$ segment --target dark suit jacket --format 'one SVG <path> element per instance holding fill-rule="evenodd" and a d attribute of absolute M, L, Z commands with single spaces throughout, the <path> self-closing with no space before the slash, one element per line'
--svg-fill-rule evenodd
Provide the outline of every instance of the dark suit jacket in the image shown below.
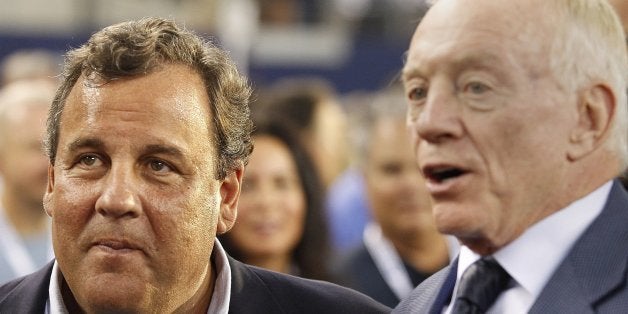
<path fill-rule="evenodd" d="M 617 180 L 615 181 L 604 209 L 578 240 L 552 276 L 531 308 L 529 313 L 628 313 L 628 275 L 627 271 L 628 259 L 628 194 Z M 447 267 L 431 277 L 414 290 L 410 297 L 400 303 L 392 313 L 440 313 L 451 296 L 455 282 L 456 267 Z M 458 265 L 456 261 L 451 265 Z"/>
<path fill-rule="evenodd" d="M 385 281 L 363 242 L 360 246 L 353 250 L 347 255 L 342 257 L 332 268 L 337 283 L 363 293 L 369 296 L 387 306 L 394 307 L 401 301 L 398 298 Z"/>
<path fill-rule="evenodd" d="M 390 309 L 359 293 L 339 286 L 324 282 L 304 279 L 265 270 L 241 263 L 229 257 L 232 279 L 230 313 L 385 313 L 389 313 Z M 53 262 L 37 272 L 10 282 L 0 287 L 0 314 L 16 313 L 23 314 L 44 314 Z"/>

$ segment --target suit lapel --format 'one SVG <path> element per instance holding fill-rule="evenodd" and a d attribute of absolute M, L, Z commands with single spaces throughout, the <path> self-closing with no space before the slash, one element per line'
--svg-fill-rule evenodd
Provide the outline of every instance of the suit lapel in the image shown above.
<path fill-rule="evenodd" d="M 39 314 L 44 313 L 46 303 L 48 299 L 48 293 L 53 263 L 52 261 L 42 269 L 32 274 L 17 280 L 15 285 L 10 292 L 6 295 L 4 299 L 0 300 L 0 313 L 4 313 L 2 309 L 10 309 L 16 313 L 35 314 Z"/>
<path fill-rule="evenodd" d="M 615 180 L 604 209 L 580 238 L 566 257 L 543 290 L 530 310 L 530 313 L 584 313 L 586 308 L 591 313 L 595 312 L 593 305 L 621 285 L 625 283 L 628 259 L 628 195 L 619 182 Z"/>
<path fill-rule="evenodd" d="M 436 313 L 441 314 L 444 306 L 449 302 L 455 285 L 458 261 L 457 257 L 451 264 L 434 274 L 424 281 L 406 298 L 394 309 L 393 313 L 403 314 L 406 313 Z"/>
<path fill-rule="evenodd" d="M 282 311 L 275 301 L 273 296 L 264 283 L 254 272 L 245 265 L 228 256 L 231 272 L 231 292 L 229 308 L 229 313 L 281 313 Z"/>
<path fill-rule="evenodd" d="M 449 271 L 435 299 L 431 308 L 430 309 L 430 313 L 435 314 L 441 314 L 445 306 L 450 303 L 450 302 L 455 286 L 457 274 L 458 258 L 456 258 L 449 267 Z"/>

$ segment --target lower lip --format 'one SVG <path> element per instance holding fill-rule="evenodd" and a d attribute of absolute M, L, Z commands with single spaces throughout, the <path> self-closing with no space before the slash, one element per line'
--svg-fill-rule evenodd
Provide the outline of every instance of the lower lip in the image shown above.
<path fill-rule="evenodd" d="M 111 247 L 103 245 L 95 245 L 94 248 L 95 248 L 100 252 L 102 252 L 106 254 L 119 255 L 129 254 L 137 252 L 141 252 L 140 251 L 135 249 L 129 248 L 125 248 L 115 249 Z"/>
<path fill-rule="evenodd" d="M 432 180 L 427 180 L 426 186 L 429 192 L 433 196 L 438 196 L 446 194 L 453 193 L 463 188 L 464 185 L 470 180 L 469 177 L 470 177 L 469 173 L 465 173 L 465 174 L 439 182 Z"/>

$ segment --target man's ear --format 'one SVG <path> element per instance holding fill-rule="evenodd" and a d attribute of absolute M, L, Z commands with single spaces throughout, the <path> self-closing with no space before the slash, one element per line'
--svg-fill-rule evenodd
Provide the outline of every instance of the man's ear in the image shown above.
<path fill-rule="evenodd" d="M 242 180 L 244 172 L 244 166 L 242 163 L 235 169 L 228 173 L 224 180 L 222 181 L 220 189 L 221 199 L 220 210 L 220 214 L 218 218 L 217 230 L 217 234 L 223 234 L 230 230 L 236 222 L 238 202 L 241 190 Z"/>
<path fill-rule="evenodd" d="M 45 193 L 43 197 L 43 206 L 46 213 L 51 218 L 53 214 L 53 210 L 50 205 L 51 200 L 54 187 L 54 167 L 49 161 L 48 168 L 48 176 L 47 185 Z"/>
<path fill-rule="evenodd" d="M 570 135 L 570 148 L 567 153 L 570 160 L 575 161 L 595 150 L 599 147 L 610 134 L 610 126 L 616 111 L 616 98 L 612 90 L 606 84 L 596 84 L 584 90 L 579 94 L 578 105 L 578 123 Z"/>

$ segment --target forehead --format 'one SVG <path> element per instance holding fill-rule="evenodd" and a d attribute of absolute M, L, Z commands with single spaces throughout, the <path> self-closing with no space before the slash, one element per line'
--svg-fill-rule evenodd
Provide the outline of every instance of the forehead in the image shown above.
<path fill-rule="evenodd" d="M 394 117 L 384 117 L 376 120 L 373 125 L 370 136 L 369 154 L 379 156 L 398 156 L 403 155 L 414 156 L 411 145 L 407 145 L 410 141 L 409 135 L 406 126 L 405 119 Z"/>
<path fill-rule="evenodd" d="M 275 137 L 270 135 L 264 134 L 259 135 L 255 135 L 254 138 L 255 144 L 255 148 L 251 156 L 251 159 L 258 160 L 270 160 L 274 164 L 280 164 L 276 162 L 279 159 L 283 159 L 292 160 L 292 155 L 286 143 Z"/>
<path fill-rule="evenodd" d="M 209 136 L 211 121 L 208 97 L 200 76 L 184 65 L 166 65 L 158 70 L 144 76 L 115 80 L 102 84 L 98 84 L 82 76 L 76 83 L 67 100 L 61 119 L 60 142 L 67 136 L 89 136 L 96 137 L 106 135 L 119 141 L 142 141 L 142 134 L 149 134 L 171 140 L 192 141 L 199 137 L 206 142 Z M 138 136 L 129 138 L 129 134 Z"/>
<path fill-rule="evenodd" d="M 511 62 L 514 54 L 519 58 L 533 51 L 541 51 L 547 47 L 548 42 L 538 38 L 543 34 L 540 15 L 542 4 L 532 5 L 533 0 L 527 1 L 499 1 L 477 0 L 473 1 L 457 0 L 440 0 L 433 6 L 419 25 L 412 39 L 406 64 L 403 74 L 404 79 L 418 71 L 415 67 L 419 65 L 423 66 L 428 61 L 439 61 L 443 58 L 455 65 L 463 65 L 481 61 L 489 65 Z"/>

